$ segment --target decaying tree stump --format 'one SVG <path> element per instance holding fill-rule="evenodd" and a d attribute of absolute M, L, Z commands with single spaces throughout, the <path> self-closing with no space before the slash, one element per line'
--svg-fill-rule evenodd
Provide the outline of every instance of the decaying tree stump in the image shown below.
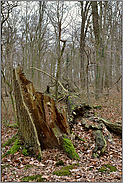
<path fill-rule="evenodd" d="M 70 138 L 71 129 L 76 122 L 77 125 L 77 117 L 81 118 L 81 125 L 84 129 L 88 131 L 90 129 L 94 131 L 95 147 L 92 153 L 92 157 L 96 158 L 105 153 L 107 141 L 110 137 L 110 142 L 113 140 L 109 131 L 112 131 L 118 134 L 122 135 L 122 126 L 115 123 L 111 123 L 107 121 L 102 118 L 96 117 L 94 116 L 95 114 L 90 106 L 83 103 L 81 98 L 76 94 L 71 95 L 67 93 L 66 99 L 68 111 L 69 119 L 67 120 L 64 114 L 58 111 L 57 106 L 56 108 L 55 102 L 51 97 L 43 93 L 36 91 L 31 81 L 27 80 L 24 74 L 22 67 L 18 66 L 17 68 L 13 70 L 14 87 L 14 91 L 16 104 L 18 127 L 18 134 L 28 152 L 34 155 L 38 153 L 42 156 L 41 150 L 45 148 L 54 148 L 63 149 L 70 158 L 75 159 L 79 159 L 79 157 L 75 150 Z M 99 155 L 98 151 L 102 152 Z M 106 134 L 103 132 L 106 131 Z"/>
<path fill-rule="evenodd" d="M 45 148 L 54 148 L 63 149 L 63 143 L 61 144 L 59 139 L 60 137 L 60 140 L 62 135 L 64 138 L 64 134 L 69 135 L 70 133 L 70 128 L 65 116 L 61 113 L 60 113 L 56 107 L 55 102 L 52 98 L 40 92 L 36 92 L 32 82 L 26 79 L 22 67 L 18 66 L 17 68 L 13 70 L 14 80 L 14 89 L 17 112 L 17 113 L 19 132 L 18 132 L 21 139 L 24 143 L 24 146 L 30 151 L 34 154 L 39 150 L 41 156 L 41 150 Z"/>

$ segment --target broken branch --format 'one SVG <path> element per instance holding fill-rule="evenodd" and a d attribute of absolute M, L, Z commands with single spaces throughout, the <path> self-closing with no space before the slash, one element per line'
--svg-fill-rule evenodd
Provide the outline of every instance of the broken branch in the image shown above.
<path fill-rule="evenodd" d="M 30 67 L 30 69 L 34 69 L 47 75 L 56 81 L 56 79 L 52 76 L 44 71 L 34 67 Z M 67 91 L 63 86 L 59 80 L 58 83 L 61 87 L 62 87 L 64 91 L 68 93 L 68 89 Z"/>

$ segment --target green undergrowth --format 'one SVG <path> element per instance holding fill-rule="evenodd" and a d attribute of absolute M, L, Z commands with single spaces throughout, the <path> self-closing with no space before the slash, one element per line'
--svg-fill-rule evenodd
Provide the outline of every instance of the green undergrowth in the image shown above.
<path fill-rule="evenodd" d="M 19 150 L 21 145 L 20 144 L 21 141 L 19 140 L 18 135 L 16 132 L 15 134 L 12 138 L 8 139 L 6 143 L 3 144 L 3 147 L 8 146 L 10 146 L 14 141 L 14 143 L 10 150 L 6 152 L 6 153 L 2 155 L 2 158 L 9 154 L 13 154 Z M 22 154 L 26 156 L 28 155 L 28 152 L 26 148 L 24 146 L 22 149 Z"/>
<path fill-rule="evenodd" d="M 97 109 L 101 110 L 102 108 L 102 106 L 100 105 L 96 105 L 98 106 L 91 106 L 95 109 Z"/>
<path fill-rule="evenodd" d="M 19 150 L 20 148 L 19 139 L 16 139 L 13 145 L 10 150 L 9 150 L 7 154 L 13 154 Z"/>
<path fill-rule="evenodd" d="M 17 138 L 17 132 L 12 138 L 8 139 L 6 143 L 4 143 L 3 147 L 8 146 L 10 146 Z"/>
<path fill-rule="evenodd" d="M 111 172 L 116 172 L 117 170 L 118 169 L 114 166 L 108 165 L 108 164 L 103 166 L 97 171 L 103 172 L 104 172 L 104 171 L 108 173 Z"/>
<path fill-rule="evenodd" d="M 63 167 L 58 171 L 54 171 L 53 174 L 53 175 L 62 176 L 68 176 L 72 173 L 68 170 L 75 168 L 73 167 L 79 166 L 79 164 L 74 164 L 72 165 L 71 165 Z"/>
<path fill-rule="evenodd" d="M 26 164 L 24 170 L 25 168 L 25 170 L 30 168 L 34 166 L 32 165 L 30 165 Z"/>
<path fill-rule="evenodd" d="M 16 123 L 12 123 L 14 124 L 8 124 L 6 125 L 10 128 L 18 128 L 18 124 Z"/>
<path fill-rule="evenodd" d="M 64 136 L 63 139 L 63 146 L 64 150 L 67 154 L 69 158 L 73 159 L 80 160 L 80 158 L 78 154 L 77 154 L 73 145 L 70 139 L 69 139 Z"/>
<path fill-rule="evenodd" d="M 25 156 L 29 155 L 28 154 L 27 149 L 24 147 L 22 151 L 22 154 Z"/>
<path fill-rule="evenodd" d="M 13 145 L 10 150 L 5 153 L 7 154 L 3 154 L 2 157 L 2 158 L 6 156 L 7 155 L 12 154 L 12 155 L 17 152 L 20 148 L 21 144 L 20 146 L 20 142 L 19 139 L 16 139 Z"/>
<path fill-rule="evenodd" d="M 35 182 L 44 182 L 44 179 L 43 181 L 42 175 L 34 175 L 32 176 L 26 176 L 21 179 L 21 182 L 30 182 L 35 180 Z"/>
<path fill-rule="evenodd" d="M 61 160 L 60 160 L 56 162 L 56 166 L 63 165 L 64 165 L 64 162 Z"/>

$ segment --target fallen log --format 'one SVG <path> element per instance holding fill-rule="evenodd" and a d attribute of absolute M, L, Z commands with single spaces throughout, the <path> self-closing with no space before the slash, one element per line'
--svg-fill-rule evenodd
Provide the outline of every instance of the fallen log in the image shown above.
<path fill-rule="evenodd" d="M 73 125 L 77 122 L 76 121 L 77 117 L 82 116 L 82 117 L 85 116 L 87 117 L 89 115 L 88 112 L 91 108 L 90 106 L 82 102 L 82 99 L 79 95 L 75 94 L 70 94 L 72 95 L 68 95 L 66 99 L 67 106 L 69 117 L 68 119 L 69 123 L 69 124 L 72 130 Z"/>
<path fill-rule="evenodd" d="M 113 132 L 119 135 L 122 135 L 122 124 L 113 123 L 106 120 L 100 117 L 98 117 L 99 121 L 104 123 L 108 130 Z"/>

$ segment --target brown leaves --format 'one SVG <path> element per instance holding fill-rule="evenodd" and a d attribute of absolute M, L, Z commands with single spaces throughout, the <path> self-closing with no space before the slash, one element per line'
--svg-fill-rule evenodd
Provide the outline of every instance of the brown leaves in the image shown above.
<path fill-rule="evenodd" d="M 91 153 L 94 147 L 94 140 L 91 135 L 94 130 L 85 131 L 81 125 L 81 119 L 79 119 L 78 125 L 74 125 L 73 132 L 81 138 L 85 140 L 85 142 L 77 139 L 73 140 L 73 144 L 75 144 L 75 148 L 76 152 L 80 155 L 81 161 L 70 160 L 62 150 L 55 149 L 47 149 L 42 151 L 43 159 L 40 163 L 35 157 L 24 156 L 20 151 L 15 153 L 13 156 L 9 155 L 1 159 L 1 167 L 2 171 L 1 176 L 1 181 L 4 182 L 12 181 L 13 182 L 20 182 L 22 178 L 26 176 L 37 175 L 41 175 L 45 182 L 121 182 L 122 178 L 122 139 L 118 136 L 111 133 L 113 140 L 113 144 L 109 140 L 105 155 L 100 157 L 100 159 L 92 159 L 91 157 L 92 153 Z M 112 101 L 108 101 L 103 104 L 103 108 L 100 110 L 95 109 L 95 113 L 97 113 L 97 116 L 101 116 L 104 118 L 108 119 L 113 122 L 120 121 L 121 119 L 120 113 L 120 101 L 116 109 L 116 100 L 114 105 Z M 2 123 L 2 144 L 4 144 L 9 138 L 13 136 L 17 129 L 6 127 L 6 123 Z M 64 166 L 75 164 L 79 163 L 79 167 L 74 167 L 70 170 L 71 174 L 70 176 L 61 176 L 53 175 L 53 172 L 60 170 Z M 107 164 L 117 167 L 117 172 L 100 172 L 98 171 L 101 167 Z M 11 148 L 10 146 L 6 146 L 1 149 L 2 155 Z M 56 166 L 56 162 L 60 160 L 64 161 L 64 165 Z M 2 109 L 3 120 L 5 116 L 5 111 Z M 15 123 L 11 119 L 14 119 L 10 113 L 11 123 Z M 104 135 L 108 132 L 104 129 Z M 9 109 L 11 114 L 11 106 Z M 87 119 L 86 122 L 91 123 Z M 10 120 L 8 116 L 8 121 Z M 120 97 L 117 99 L 120 100 Z"/>

